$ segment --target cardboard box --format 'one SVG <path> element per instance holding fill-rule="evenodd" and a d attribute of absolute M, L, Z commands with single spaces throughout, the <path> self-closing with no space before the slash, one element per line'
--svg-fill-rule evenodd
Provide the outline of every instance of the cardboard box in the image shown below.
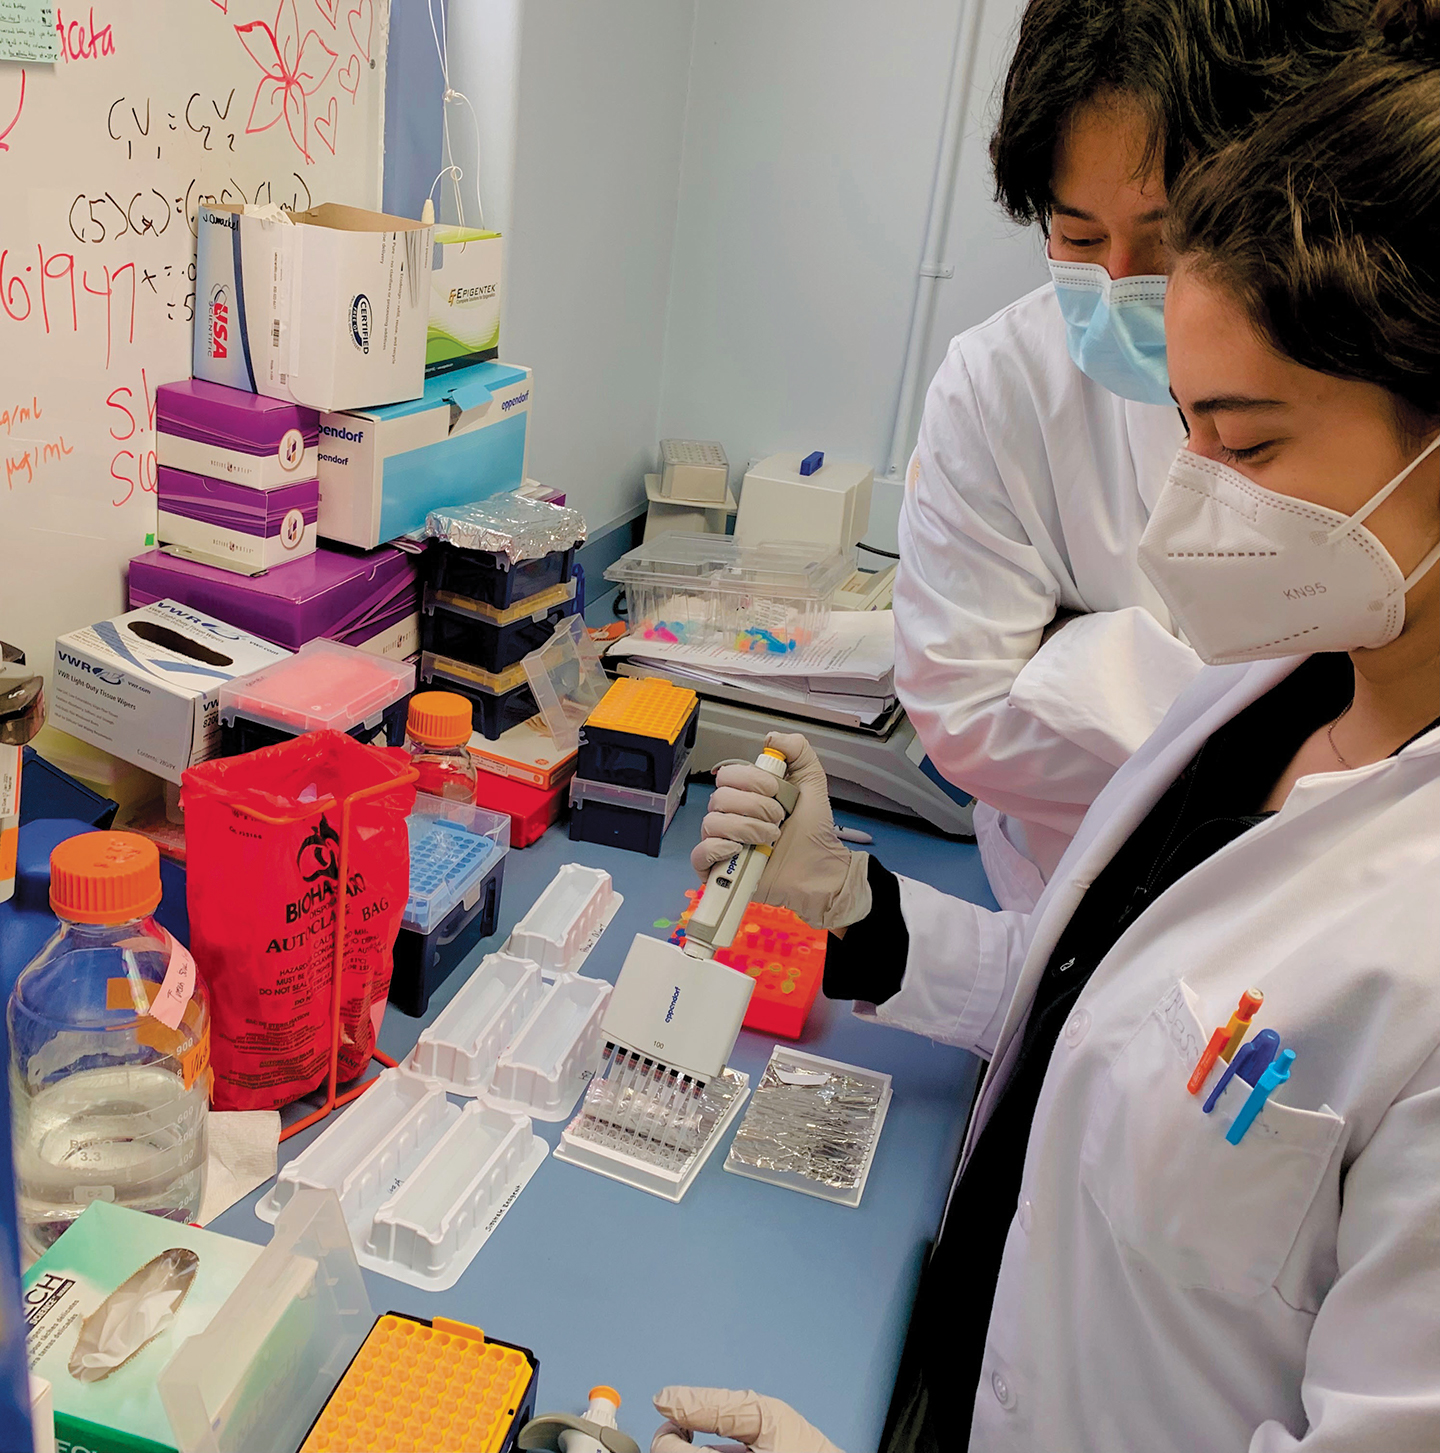
<path fill-rule="evenodd" d="M 49 720 L 56 727 L 178 785 L 184 769 L 214 756 L 219 748 L 219 688 L 222 683 L 289 656 L 291 652 L 167 599 L 56 638 Z"/>
<path fill-rule="evenodd" d="M 88 1453 L 171 1453 L 177 1445 L 157 1387 L 157 1378 L 187 1338 L 204 1331 L 259 1258 L 262 1247 L 102 1201 L 93 1202 L 23 1277 L 30 1371 L 51 1383 L 58 1446 Z M 192 1251 L 198 1259 L 191 1282 L 169 1325 L 101 1379 L 83 1382 L 70 1371 L 83 1323 L 115 1290 L 154 1259 L 174 1247 Z"/>
<path fill-rule="evenodd" d="M 160 545 L 179 547 L 185 557 L 250 576 L 315 553 L 319 490 L 318 478 L 260 488 L 159 465 L 157 470 L 157 540 Z"/>
<path fill-rule="evenodd" d="M 320 424 L 320 497 L 318 533 L 322 538 L 366 549 L 422 529 L 431 510 L 519 489 L 525 476 L 531 377 L 529 368 L 492 361 L 427 379 L 421 399 L 382 407 L 321 414 Z"/>
<path fill-rule="evenodd" d="M 425 364 L 427 376 L 497 358 L 499 349 L 503 244 L 500 233 L 455 226 L 436 226 Z"/>
<path fill-rule="evenodd" d="M 128 572 L 128 605 L 133 609 L 163 599 L 179 602 L 213 619 L 226 621 L 287 650 L 296 650 L 311 639 L 327 638 L 399 661 L 419 652 L 423 554 L 389 546 L 364 554 L 321 547 L 311 555 L 258 576 L 243 576 L 156 550 L 131 559 Z"/>
<path fill-rule="evenodd" d="M 415 398 L 422 393 L 430 294 L 432 227 L 384 214 L 328 203 L 305 212 L 287 213 L 271 208 L 201 206 L 198 211 L 193 375 L 200 379 L 329 411 Z"/>
<path fill-rule="evenodd" d="M 318 415 L 315 410 L 245 391 L 192 379 L 161 385 L 156 389 L 156 460 L 159 465 L 255 488 L 267 488 L 318 478 Z"/>

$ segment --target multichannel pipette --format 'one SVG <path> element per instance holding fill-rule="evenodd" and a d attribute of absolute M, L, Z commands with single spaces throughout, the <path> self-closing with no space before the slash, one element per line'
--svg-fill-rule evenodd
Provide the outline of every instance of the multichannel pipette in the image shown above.
<path fill-rule="evenodd" d="M 772 851 L 771 845 L 747 845 L 714 866 L 689 921 L 683 947 L 637 934 L 626 958 L 602 1022 L 606 1045 L 581 1113 L 572 1129 L 619 1151 L 661 1164 L 678 1165 L 696 1153 L 716 1124 L 724 1093 L 706 1089 L 722 1073 L 738 1036 L 753 989 L 754 979 L 712 960 L 717 950 L 730 946 Z M 755 764 L 776 778 L 776 797 L 787 819 L 797 800 L 797 789 L 785 780 L 786 761 L 780 752 L 766 747 Z"/>

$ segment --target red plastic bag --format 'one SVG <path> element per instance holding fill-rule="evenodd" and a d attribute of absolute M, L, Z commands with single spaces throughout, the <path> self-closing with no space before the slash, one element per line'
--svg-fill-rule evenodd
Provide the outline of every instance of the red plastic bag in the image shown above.
<path fill-rule="evenodd" d="M 341 732 L 319 731 L 238 757 L 211 761 L 183 773 L 190 947 L 211 995 L 213 1104 L 221 1110 L 274 1109 L 292 1102 L 325 1082 L 330 1064 L 339 885 L 344 877 L 343 966 L 341 977 L 339 1080 L 353 1078 L 368 1066 L 388 993 L 393 948 L 408 894 L 409 856 L 406 817 L 413 807 L 415 772 L 405 752 L 364 746 Z"/>

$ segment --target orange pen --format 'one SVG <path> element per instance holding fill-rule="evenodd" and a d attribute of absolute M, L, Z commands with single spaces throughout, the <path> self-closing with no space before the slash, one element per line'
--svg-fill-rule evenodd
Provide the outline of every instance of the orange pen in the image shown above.
<path fill-rule="evenodd" d="M 1249 989 L 1241 996 L 1235 1013 L 1226 1024 L 1214 1031 L 1187 1084 L 1187 1089 L 1192 1095 L 1200 1093 L 1210 1072 L 1217 1060 L 1223 1058 L 1228 1064 L 1241 1042 L 1264 998 L 1263 992 L 1257 989 Z"/>

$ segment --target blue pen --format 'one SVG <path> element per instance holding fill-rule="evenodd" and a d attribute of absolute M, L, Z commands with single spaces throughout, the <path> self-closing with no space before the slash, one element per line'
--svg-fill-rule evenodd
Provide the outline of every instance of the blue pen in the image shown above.
<path fill-rule="evenodd" d="M 1203 1110 L 1207 1115 L 1211 1112 L 1233 1076 L 1238 1074 L 1245 1083 L 1255 1086 L 1264 1070 L 1271 1062 L 1280 1045 L 1280 1036 L 1274 1029 L 1264 1029 L 1257 1033 L 1256 1038 L 1240 1048 L 1222 1077 L 1205 1102 Z"/>
<path fill-rule="evenodd" d="M 1291 1067 L 1296 1057 L 1295 1051 L 1287 1049 L 1282 1051 L 1273 1063 L 1266 1068 L 1245 1103 L 1237 1114 L 1225 1137 L 1231 1145 L 1238 1145 L 1264 1106 L 1269 1096 L 1277 1086 L 1288 1080 Z"/>

